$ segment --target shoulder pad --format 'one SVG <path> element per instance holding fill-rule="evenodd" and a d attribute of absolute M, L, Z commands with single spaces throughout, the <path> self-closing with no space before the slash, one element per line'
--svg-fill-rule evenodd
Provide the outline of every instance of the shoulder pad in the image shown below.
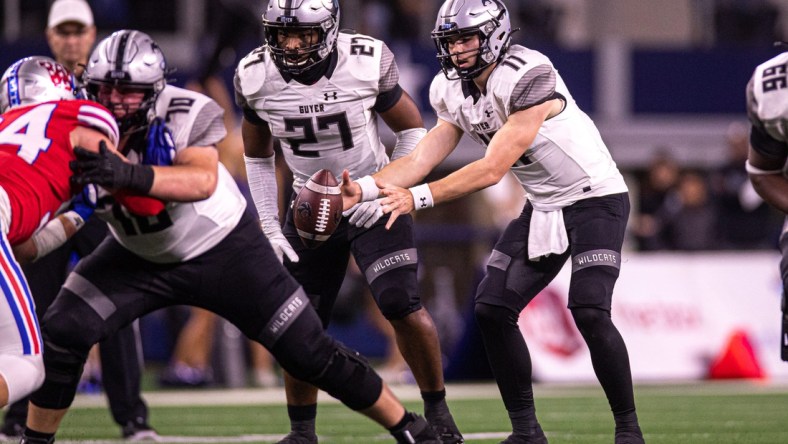
<path fill-rule="evenodd" d="M 235 78 L 234 82 L 237 88 L 240 88 L 240 93 L 245 94 L 249 94 L 258 91 L 262 86 L 266 77 L 266 62 L 269 56 L 265 44 L 252 51 L 239 61 L 235 74 Z"/>
<path fill-rule="evenodd" d="M 111 140 L 113 144 L 117 145 L 119 138 L 119 130 L 115 118 L 106 108 L 99 104 L 88 100 L 79 100 L 72 102 L 60 102 L 63 103 L 73 103 L 78 106 L 77 119 L 80 125 L 97 130 L 104 134 Z"/>
<path fill-rule="evenodd" d="M 785 52 L 759 65 L 755 70 L 748 86 L 748 111 L 753 119 L 759 121 L 772 136 L 781 140 L 787 140 L 788 134 L 784 134 L 784 124 L 788 119 L 788 52 Z"/>

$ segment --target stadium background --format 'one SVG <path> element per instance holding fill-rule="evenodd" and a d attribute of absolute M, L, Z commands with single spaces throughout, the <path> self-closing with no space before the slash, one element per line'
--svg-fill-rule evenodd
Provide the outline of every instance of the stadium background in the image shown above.
<path fill-rule="evenodd" d="M 683 167 L 712 172 L 727 160 L 726 134 L 732 124 L 745 125 L 744 88 L 755 66 L 782 51 L 771 44 L 788 34 L 788 1 L 662 0 L 532 0 L 507 2 L 519 31 L 514 41 L 542 51 L 552 59 L 580 106 L 594 118 L 616 161 L 628 177 L 635 204 L 638 196 L 638 181 L 658 150 L 671 154 Z M 613 311 L 631 350 L 635 381 L 706 379 L 718 361 L 730 358 L 735 362 L 728 375 L 788 379 L 788 369 L 779 359 L 779 275 L 776 249 L 757 251 L 639 253 L 631 240 Z M 494 216 L 520 209 L 490 210 L 489 204 L 501 196 L 492 193 L 468 198 L 419 215 L 418 234 L 424 266 L 422 283 L 424 295 L 443 337 L 448 380 L 490 379 L 470 314 L 470 297 L 498 226 Z M 90 0 L 101 39 L 116 29 L 135 28 L 150 33 L 161 45 L 171 65 L 177 68 L 172 81 L 181 86 L 201 73 L 218 36 L 216 18 L 223 8 L 263 7 L 264 1 L 222 0 Z M 429 126 L 434 119 L 427 100 L 428 84 L 438 68 L 429 34 L 439 2 L 342 0 L 342 25 L 386 40 L 398 58 L 403 87 L 417 99 Z M 565 329 L 563 276 L 534 303 L 531 327 L 524 323 L 524 334 L 533 336 L 534 349 L 537 378 L 548 381 L 584 381 L 593 379 L 587 359 L 570 328 Z M 22 56 L 49 53 L 43 37 L 48 0 L 3 0 L 0 23 L 0 66 L 4 67 Z M 352 295 L 339 309 L 331 332 L 373 358 L 384 355 L 385 340 L 358 311 Z M 146 358 L 150 364 L 166 361 L 173 339 L 163 319 L 152 316 L 143 323 Z M 221 64 L 214 67 L 229 89 L 236 60 L 260 43 L 260 27 L 222 53 Z M 217 360 L 218 372 L 228 387 L 240 385 L 233 362 L 243 357 L 232 351 L 236 334 L 225 327 Z M 481 150 L 466 140 L 435 175 L 480 156 Z"/>

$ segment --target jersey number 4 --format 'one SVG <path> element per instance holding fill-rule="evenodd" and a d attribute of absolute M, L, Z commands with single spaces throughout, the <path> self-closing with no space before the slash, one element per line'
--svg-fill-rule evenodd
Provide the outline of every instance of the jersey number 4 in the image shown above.
<path fill-rule="evenodd" d="M 317 135 L 322 131 L 328 130 L 332 126 L 336 125 L 339 131 L 343 150 L 347 150 L 353 148 L 354 144 L 352 135 L 346 113 L 342 112 L 313 118 L 284 118 L 285 130 L 291 132 L 300 129 L 303 133 L 303 137 L 290 137 L 286 138 L 294 154 L 303 157 L 319 157 L 319 151 L 302 149 L 301 146 L 307 144 L 315 144 L 319 143 Z"/>
<path fill-rule="evenodd" d="M 48 150 L 53 140 L 46 137 L 47 128 L 52 114 L 57 105 L 55 104 L 44 104 L 32 108 L 12 121 L 4 128 L 0 132 L 0 144 L 12 145 L 19 146 L 17 156 L 30 164 L 34 163 L 40 153 Z M 2 123 L 2 118 L 0 118 L 0 126 Z"/>

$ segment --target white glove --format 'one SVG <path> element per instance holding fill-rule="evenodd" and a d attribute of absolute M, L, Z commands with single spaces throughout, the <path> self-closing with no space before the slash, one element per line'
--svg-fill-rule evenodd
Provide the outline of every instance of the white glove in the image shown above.
<path fill-rule="evenodd" d="M 299 258 L 297 254 L 281 231 L 282 230 L 271 230 L 270 233 L 264 230 L 267 237 L 279 261 L 283 263 L 284 256 L 286 255 L 291 262 L 298 262 Z"/>
<path fill-rule="evenodd" d="M 349 209 L 343 212 L 343 216 L 350 216 L 349 223 L 358 227 L 370 228 L 383 214 L 383 211 L 381 205 L 382 198 L 380 198 L 372 201 L 362 202 L 355 205 Z"/>

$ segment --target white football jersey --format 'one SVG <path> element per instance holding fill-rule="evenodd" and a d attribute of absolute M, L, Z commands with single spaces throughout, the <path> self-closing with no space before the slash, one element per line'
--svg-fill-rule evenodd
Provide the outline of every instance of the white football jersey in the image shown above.
<path fill-rule="evenodd" d="M 144 259 L 158 263 L 168 263 L 188 260 L 201 254 L 219 243 L 237 224 L 246 207 L 246 201 L 226 168 L 220 162 L 217 189 L 208 199 L 194 202 L 166 202 L 166 210 L 154 217 L 143 217 L 131 214 L 124 208 L 116 203 L 111 211 L 96 211 L 108 223 L 112 234 L 123 246 Z M 173 135 L 176 151 L 192 146 L 203 146 L 215 149 L 214 145 L 225 137 L 226 133 L 223 121 L 223 110 L 213 100 L 202 94 L 173 86 L 167 85 L 157 99 L 154 110 L 155 116 L 163 118 Z M 126 155 L 133 163 L 140 160 L 136 152 L 132 150 Z"/>
<path fill-rule="evenodd" d="M 747 88 L 747 108 L 750 119 L 754 124 L 764 129 L 773 138 L 779 141 L 788 142 L 788 52 L 784 52 L 759 65 L 755 70 Z"/>
<path fill-rule="evenodd" d="M 525 190 L 528 198 L 536 209 L 547 211 L 562 208 L 582 199 L 628 191 L 626 185 L 596 127 L 591 120 L 577 105 L 549 59 L 539 52 L 514 44 L 493 71 L 488 80 L 486 94 L 481 94 L 472 82 L 448 80 L 442 71 L 434 78 L 430 90 L 430 101 L 438 117 L 457 126 L 477 142 L 486 146 L 512 113 L 538 104 L 550 99 L 561 98 L 565 108 L 557 115 L 543 123 L 531 147 L 510 169 Z"/>
<path fill-rule="evenodd" d="M 385 147 L 379 139 L 377 125 L 377 114 L 373 109 L 379 94 L 395 87 L 398 81 L 398 74 L 391 52 L 382 41 L 360 34 L 339 33 L 336 54 L 327 73 L 312 85 L 305 85 L 280 73 L 265 46 L 256 49 L 239 62 L 235 80 L 236 97 L 240 106 L 253 111 L 268 124 L 274 137 L 280 140 L 286 161 L 294 176 L 294 189 L 298 191 L 312 174 L 323 168 L 331 170 L 338 179 L 346 167 L 352 178 L 357 178 L 377 171 L 388 163 Z"/>

